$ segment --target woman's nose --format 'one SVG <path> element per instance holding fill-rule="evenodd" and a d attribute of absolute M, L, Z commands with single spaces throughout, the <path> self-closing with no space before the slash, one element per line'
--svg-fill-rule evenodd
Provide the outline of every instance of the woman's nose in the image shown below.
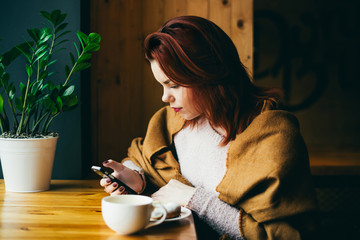
<path fill-rule="evenodd" d="M 168 91 L 164 91 L 162 97 L 162 101 L 166 103 L 168 102 L 172 102 L 174 101 L 174 97 L 170 94 L 166 92 Z"/>

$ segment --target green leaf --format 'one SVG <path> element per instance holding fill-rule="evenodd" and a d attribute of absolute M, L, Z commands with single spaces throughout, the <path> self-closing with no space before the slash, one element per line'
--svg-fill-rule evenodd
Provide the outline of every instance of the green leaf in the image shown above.
<path fill-rule="evenodd" d="M 62 95 L 64 96 L 68 96 L 72 94 L 74 91 L 75 87 L 76 86 L 72 85 L 70 86 L 66 89 Z"/>
<path fill-rule="evenodd" d="M 2 55 L 2 61 L 1 59 L 2 64 L 6 67 L 7 66 L 18 57 L 23 53 L 26 56 L 29 51 L 29 50 L 33 44 L 32 42 L 30 43 L 25 42 L 16 46 L 7 52 Z M 29 59 L 28 59 L 29 61 L 31 60 Z"/>
<path fill-rule="evenodd" d="M 45 45 L 43 45 L 37 49 L 34 54 L 37 55 L 42 51 L 43 51 L 49 46 Z"/>
<path fill-rule="evenodd" d="M 51 14 L 51 20 L 54 25 L 56 25 L 56 23 L 58 20 L 61 14 L 61 11 L 57 9 L 57 10 L 52 11 Z"/>
<path fill-rule="evenodd" d="M 0 114 L 2 114 L 4 109 L 3 102 L 4 102 L 3 99 L 2 95 L 0 95 Z"/>
<path fill-rule="evenodd" d="M 75 57 L 74 56 L 71 52 L 69 53 L 72 65 L 74 65 L 76 61 L 75 62 Z"/>
<path fill-rule="evenodd" d="M 3 83 L 5 87 L 7 87 L 9 79 L 10 79 L 10 75 L 7 73 L 5 73 L 2 78 L 2 83 Z"/>
<path fill-rule="evenodd" d="M 47 66 L 49 66 L 53 64 L 58 60 L 56 59 L 47 64 Z"/>
<path fill-rule="evenodd" d="M 13 100 L 15 95 L 16 90 L 12 83 L 11 83 L 8 88 L 7 91 L 8 89 L 8 94 L 10 99 Z"/>
<path fill-rule="evenodd" d="M 57 39 L 71 32 L 72 31 L 66 31 L 62 33 L 55 38 L 56 39 Z"/>
<path fill-rule="evenodd" d="M 41 53 L 35 58 L 34 62 L 38 61 L 40 59 L 46 55 L 47 53 L 47 51 L 45 51 Z"/>
<path fill-rule="evenodd" d="M 53 83 L 54 82 L 49 81 L 47 84 L 50 91 L 53 91 L 55 87 Z"/>
<path fill-rule="evenodd" d="M 39 80 L 45 79 L 48 75 L 48 72 L 45 71 L 41 73 L 39 77 Z"/>
<path fill-rule="evenodd" d="M 49 84 L 50 83 L 47 83 L 43 85 L 41 89 L 41 91 L 44 91 L 47 87 L 48 89 Z"/>
<path fill-rule="evenodd" d="M 65 75 L 67 78 L 70 73 L 70 69 L 68 65 L 66 65 L 65 68 Z"/>
<path fill-rule="evenodd" d="M 41 16 L 42 16 L 51 22 L 51 14 L 45 11 L 40 11 Z"/>
<path fill-rule="evenodd" d="M 88 40 L 88 42 L 93 43 L 100 43 L 101 39 L 101 36 L 99 34 L 95 33 L 90 33 L 88 37 L 89 42 Z"/>
<path fill-rule="evenodd" d="M 40 37 L 40 30 L 36 28 L 32 29 L 27 29 L 27 31 L 30 37 L 36 42 L 38 42 L 40 38 L 39 35 Z"/>
<path fill-rule="evenodd" d="M 68 14 L 63 13 L 65 14 L 61 14 L 57 20 L 55 26 L 57 26 L 62 23 L 65 19 L 67 15 Z"/>
<path fill-rule="evenodd" d="M 42 44 L 48 41 L 52 36 L 51 34 L 49 35 L 47 35 L 42 38 L 41 38 L 39 42 L 41 43 L 39 44 Z"/>
<path fill-rule="evenodd" d="M 90 53 L 83 53 L 79 58 L 77 61 L 80 63 L 81 62 L 83 62 L 91 58 L 92 54 Z"/>
<path fill-rule="evenodd" d="M 15 98 L 15 105 L 18 110 L 21 111 L 23 110 L 23 103 L 22 98 Z"/>
<path fill-rule="evenodd" d="M 83 62 L 81 63 L 77 63 L 79 64 L 75 67 L 74 72 L 74 73 L 80 71 L 84 70 L 90 67 L 91 65 L 91 64 L 87 62 Z"/>
<path fill-rule="evenodd" d="M 28 95 L 26 104 L 26 108 L 28 108 L 25 110 L 29 111 L 31 110 L 33 105 L 34 105 L 35 99 L 34 95 L 30 95 L 32 94 Z"/>
<path fill-rule="evenodd" d="M 2 77 L 5 70 L 3 64 L 0 63 L 0 79 Z"/>
<path fill-rule="evenodd" d="M 44 104 L 48 111 L 49 111 L 53 114 L 56 114 L 58 112 L 55 104 L 50 98 L 46 98 L 48 99 L 45 99 Z"/>
<path fill-rule="evenodd" d="M 51 29 L 48 28 L 48 27 L 44 27 L 46 28 L 42 28 L 40 31 L 40 35 L 39 33 L 40 37 L 39 39 L 40 41 L 38 42 L 43 43 L 45 42 L 52 37 Z"/>
<path fill-rule="evenodd" d="M 26 66 L 26 71 L 29 77 L 31 77 L 33 73 L 33 71 L 32 67 L 31 67 L 27 65 Z"/>
<path fill-rule="evenodd" d="M 51 54 L 54 55 L 54 54 L 59 52 L 63 50 L 65 50 L 65 48 L 60 48 L 62 49 L 58 49 Z"/>
<path fill-rule="evenodd" d="M 64 108 L 64 111 L 66 111 L 70 110 L 78 105 L 79 102 L 76 94 L 71 94 L 71 95 L 64 97 L 64 100 L 66 108 Z"/>
<path fill-rule="evenodd" d="M 63 40 L 59 42 L 58 42 L 53 46 L 56 47 L 65 42 L 66 42 L 70 41 L 66 39 L 67 40 Z"/>
<path fill-rule="evenodd" d="M 31 62 L 31 58 L 30 54 L 26 53 L 26 52 L 19 48 L 18 51 L 22 53 L 27 59 L 30 64 Z"/>
<path fill-rule="evenodd" d="M 75 46 L 77 53 L 78 58 L 80 55 L 79 49 L 78 48 L 75 42 L 74 41 L 74 46 Z"/>
<path fill-rule="evenodd" d="M 90 43 L 85 47 L 84 52 L 94 52 L 99 50 L 100 49 L 100 45 L 96 43 Z"/>
<path fill-rule="evenodd" d="M 35 95 L 42 86 L 42 81 L 40 80 L 41 81 L 34 82 L 34 83 L 31 88 L 31 94 Z"/>
<path fill-rule="evenodd" d="M 19 87 L 20 85 L 20 91 L 22 96 L 25 95 L 25 89 L 26 85 L 24 83 L 20 82 Z"/>
<path fill-rule="evenodd" d="M 56 99 L 57 106 L 60 112 L 62 111 L 63 105 L 62 101 L 59 95 Z"/>
<path fill-rule="evenodd" d="M 83 49 L 84 47 L 84 45 L 88 44 L 88 39 L 87 35 L 80 31 L 76 31 L 78 32 L 76 33 L 80 42 L 82 46 Z"/>
<path fill-rule="evenodd" d="M 55 31 L 56 33 L 66 28 L 68 24 L 69 23 L 64 23 L 62 24 L 55 29 Z"/>

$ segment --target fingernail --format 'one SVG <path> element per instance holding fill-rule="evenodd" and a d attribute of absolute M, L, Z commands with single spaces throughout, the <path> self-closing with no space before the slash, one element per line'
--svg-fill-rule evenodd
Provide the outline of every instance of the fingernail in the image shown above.
<path fill-rule="evenodd" d="M 110 177 L 109 179 L 108 177 L 106 180 L 107 183 L 110 183 L 111 181 Z"/>
<path fill-rule="evenodd" d="M 122 192 L 126 189 L 122 186 L 120 186 L 119 189 L 120 192 Z"/>
<path fill-rule="evenodd" d="M 113 183 L 112 185 L 113 187 L 117 187 L 119 185 L 117 183 Z"/>
<path fill-rule="evenodd" d="M 105 164 L 106 164 L 110 161 L 106 160 L 102 163 Z"/>

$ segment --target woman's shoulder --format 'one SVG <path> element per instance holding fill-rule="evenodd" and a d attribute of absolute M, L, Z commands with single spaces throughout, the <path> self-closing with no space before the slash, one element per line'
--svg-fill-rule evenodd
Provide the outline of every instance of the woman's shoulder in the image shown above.
<path fill-rule="evenodd" d="M 251 124 L 250 124 L 248 128 L 255 128 L 259 129 L 259 127 L 263 127 L 268 128 L 273 127 L 277 129 L 299 129 L 299 122 L 296 116 L 292 113 L 287 111 L 281 110 L 268 110 L 261 113 L 256 117 L 253 120 Z"/>
<path fill-rule="evenodd" d="M 297 142 L 302 139 L 300 131 L 299 122 L 295 115 L 289 112 L 282 110 L 268 110 L 263 112 L 253 119 L 250 125 L 241 133 L 237 135 L 232 144 L 237 146 L 246 143 L 253 143 L 255 142 L 257 146 L 264 144 L 267 146 L 286 145 L 292 144 L 295 140 Z"/>

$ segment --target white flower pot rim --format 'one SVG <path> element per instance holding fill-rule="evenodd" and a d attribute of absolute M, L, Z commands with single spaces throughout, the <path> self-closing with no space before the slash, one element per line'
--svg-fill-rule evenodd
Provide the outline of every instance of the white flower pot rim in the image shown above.
<path fill-rule="evenodd" d="M 2 140 L 17 141 L 33 140 L 39 140 L 39 141 L 48 139 L 53 138 L 59 138 L 59 136 L 46 136 L 42 137 L 28 138 L 20 138 L 4 137 L 0 136 L 0 141 Z"/>

